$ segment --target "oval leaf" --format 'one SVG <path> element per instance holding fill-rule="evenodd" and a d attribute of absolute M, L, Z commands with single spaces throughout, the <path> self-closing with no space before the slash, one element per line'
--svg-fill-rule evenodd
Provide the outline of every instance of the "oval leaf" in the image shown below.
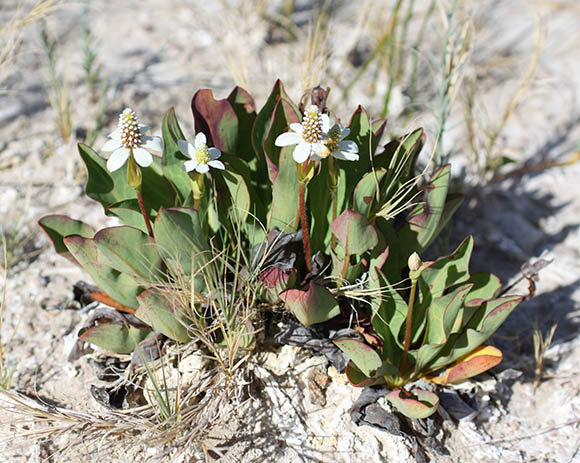
<path fill-rule="evenodd" d="M 92 238 L 94 235 L 94 230 L 88 225 L 81 221 L 75 220 L 63 215 L 48 215 L 38 221 L 40 227 L 51 242 L 56 252 L 79 266 L 79 264 L 72 255 L 63 241 L 65 237 L 76 235 L 85 238 Z"/>
<path fill-rule="evenodd" d="M 458 360 L 455 365 L 448 369 L 445 375 L 436 377 L 425 378 L 434 383 L 443 385 L 448 384 L 459 384 L 467 379 L 482 373 L 499 364 L 502 360 L 502 354 L 500 350 L 492 346 L 480 346 L 471 353 Z"/>
<path fill-rule="evenodd" d="M 346 209 L 340 216 L 335 219 L 331 225 L 331 229 L 333 233 L 338 239 L 346 254 L 350 255 L 352 254 L 359 255 L 375 247 L 378 243 L 378 236 L 376 230 L 365 216 L 358 212 L 348 209 Z"/>
<path fill-rule="evenodd" d="M 386 398 L 392 406 L 404 415 L 410 418 L 417 419 L 426 418 L 434 414 L 437 409 L 439 402 L 438 396 L 432 392 L 418 389 L 414 390 L 412 394 L 400 389 L 394 389 L 391 393 L 387 394 Z"/>
<path fill-rule="evenodd" d="M 157 290 L 150 289 L 143 292 L 138 296 L 139 308 L 135 314 L 138 318 L 162 333 L 171 339 L 186 343 L 191 340 L 187 328 L 187 322 L 185 318 L 168 298 Z"/>
<path fill-rule="evenodd" d="M 137 345 L 153 332 L 149 329 L 132 327 L 132 326 L 108 323 L 104 323 L 93 327 L 83 329 L 79 331 L 79 338 L 83 341 L 96 345 L 104 349 L 120 354 L 128 354 L 133 352 Z"/>
<path fill-rule="evenodd" d="M 306 326 L 327 321 L 340 314 L 340 309 L 336 300 L 326 288 L 311 281 L 308 290 L 304 291 L 297 289 L 286 290 L 280 294 L 280 298 L 285 302 L 289 309 L 301 323 Z"/>

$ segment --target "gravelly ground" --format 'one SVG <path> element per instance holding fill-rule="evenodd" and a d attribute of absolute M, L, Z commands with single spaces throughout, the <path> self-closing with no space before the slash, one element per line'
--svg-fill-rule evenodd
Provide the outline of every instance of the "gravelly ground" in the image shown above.
<path fill-rule="evenodd" d="M 93 0 L 87 17 L 78 6 L 65 8 L 47 20 L 48 31 L 58 38 L 59 67 L 66 77 L 75 133 L 68 145 L 62 142 L 45 92 L 49 89 L 45 57 L 41 52 L 38 26 L 28 28 L 14 65 L 6 69 L 0 97 L 0 214 L 3 230 L 15 230 L 22 241 L 15 250 L 22 258 L 9 269 L 6 291 L 6 309 L 2 340 L 11 339 L 5 351 L 7 361 L 16 367 L 13 384 L 21 390 L 35 391 L 69 407 L 98 407 L 88 392 L 92 371 L 86 360 L 69 365 L 66 360 L 82 315 L 73 311 L 50 312 L 41 308 L 69 295 L 72 283 L 88 276 L 54 254 L 36 228 L 37 219 L 49 213 L 67 214 L 96 226 L 106 225 L 99 207 L 82 197 L 82 171 L 74 144 L 93 125 L 98 109 L 91 103 L 82 80 L 82 21 L 89 18 L 107 88 L 104 104 L 106 122 L 94 146 L 101 146 L 119 111 L 129 104 L 158 132 L 163 113 L 173 105 L 184 129 L 192 134 L 189 100 L 195 90 L 207 86 L 223 97 L 238 81 L 255 94 L 258 105 L 263 102 L 276 77 L 280 77 L 296 100 L 300 95 L 306 22 L 312 13 L 310 2 L 297 2 L 297 12 L 291 19 L 298 27 L 298 42 L 289 43 L 285 32 L 264 21 L 258 13 L 259 2 L 243 2 L 227 11 L 223 2 L 127 1 L 116 7 L 103 0 Z M 523 263 L 547 250 L 554 262 L 541 272 L 534 298 L 520 306 L 493 340 L 504 352 L 504 361 L 497 372 L 511 368 L 521 373 L 517 378 L 498 382 L 490 377 L 466 387 L 478 389 L 484 405 L 479 416 L 453 424 L 454 434 L 444 441 L 449 456 L 433 456 L 434 461 L 579 461 L 580 373 L 577 360 L 580 354 L 580 255 L 580 164 L 525 174 L 483 187 L 470 187 L 448 241 L 451 249 L 469 232 L 475 235 L 474 270 L 494 271 L 506 282 L 516 280 Z M 539 14 L 549 29 L 533 83 L 499 139 L 504 154 L 526 163 L 568 159 L 580 140 L 578 96 L 580 92 L 580 11 L 574 2 L 484 1 L 473 6 L 475 44 L 467 74 L 476 73 L 480 104 L 478 115 L 482 129 L 493 127 L 524 72 L 534 44 L 535 14 Z M 270 424 L 287 442 L 279 445 L 279 461 L 304 461 L 305 455 L 336 461 L 411 461 L 413 452 L 406 440 L 366 427 L 355 428 L 346 412 L 360 393 L 346 385 L 340 375 L 332 374 L 324 409 L 306 406 L 303 422 L 298 413 L 274 413 Z M 344 101 L 339 101 L 340 90 L 358 71 L 346 59 L 354 47 L 380 35 L 392 2 L 383 1 L 389 8 L 370 9 L 369 27 L 360 29 L 361 12 L 373 2 L 337 2 L 329 44 L 331 53 L 326 74 L 312 75 L 331 86 L 337 113 L 345 119 L 359 102 L 378 115 L 385 84 L 366 73 Z M 428 65 L 420 65 L 423 104 L 410 123 L 399 115 L 407 100 L 405 88 L 395 88 L 389 128 L 394 133 L 422 122 L 432 134 L 433 120 L 430 104 L 435 98 Z M 543 332 L 559 323 L 546 362 L 548 377 L 534 390 L 532 332 L 535 322 Z M 454 171 L 469 165 L 460 104 L 454 108 L 444 144 L 456 150 Z M 286 351 L 273 363 L 291 378 L 302 359 L 300 352 Z M 40 461 L 40 446 L 31 446 L 20 452 L 5 448 L 6 461 Z M 284 383 L 311 390 L 303 369 L 298 378 Z M 1 22 L 13 13 L 16 1 L 0 5 Z M 424 11 L 429 1 L 416 1 L 418 10 Z M 272 16 L 277 2 L 271 2 L 266 11 Z M 272 388 L 270 400 L 282 400 Z M 514 289 L 525 293 L 525 280 Z M 289 405 L 304 400 L 297 393 Z M 240 461 L 232 454 L 223 461 Z M 419 25 L 411 23 L 411 36 Z"/>

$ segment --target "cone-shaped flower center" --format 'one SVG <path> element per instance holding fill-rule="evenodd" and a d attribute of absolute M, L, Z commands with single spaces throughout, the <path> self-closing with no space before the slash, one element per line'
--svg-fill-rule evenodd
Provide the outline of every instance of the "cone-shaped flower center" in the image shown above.
<path fill-rule="evenodd" d="M 119 126 L 121 133 L 121 141 L 123 146 L 128 149 L 133 149 L 142 145 L 142 135 L 135 112 L 128 108 L 126 108 L 119 117 Z"/>
<path fill-rule="evenodd" d="M 199 143 L 197 147 L 196 145 L 195 159 L 198 163 L 203 164 L 208 164 L 210 160 L 209 151 L 208 147 L 206 143 Z"/>
<path fill-rule="evenodd" d="M 337 151 L 341 140 L 342 130 L 338 125 L 334 125 L 328 132 L 328 140 L 325 142 L 330 152 Z"/>
<path fill-rule="evenodd" d="M 315 105 L 311 105 L 306 111 L 302 122 L 303 130 L 303 139 L 308 143 L 319 143 L 322 139 L 322 125 L 323 127 L 322 119 L 319 108 Z"/>

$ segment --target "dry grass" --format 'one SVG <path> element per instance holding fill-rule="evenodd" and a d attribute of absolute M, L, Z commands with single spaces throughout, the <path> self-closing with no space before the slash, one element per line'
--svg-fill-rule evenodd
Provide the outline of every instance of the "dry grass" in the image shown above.
<path fill-rule="evenodd" d="M 0 424 L 10 424 L 10 431 L 6 427 L 0 437 L 0 443 L 13 451 L 29 447 L 31 442 L 41 442 L 47 439 L 52 442 L 53 452 L 72 461 L 74 457 L 82 461 L 101 461 L 105 457 L 124 458 L 130 455 L 150 461 L 167 461 L 182 454 L 199 456 L 212 447 L 214 440 L 208 440 L 219 428 L 236 422 L 244 412 L 243 386 L 245 381 L 240 371 L 233 378 L 217 368 L 203 373 L 196 384 L 185 385 L 182 391 L 181 407 L 172 414 L 159 421 L 156 406 L 148 405 L 121 411 L 105 410 L 98 411 L 89 409 L 80 411 L 45 403 L 42 399 L 16 391 L 0 391 L 0 408 L 3 412 Z M 153 455 L 149 450 L 154 449 Z"/>
<path fill-rule="evenodd" d="M 533 337 L 535 365 L 535 369 L 534 388 L 538 387 L 543 377 L 543 371 L 545 360 L 545 356 L 546 352 L 550 346 L 558 324 L 553 325 L 544 337 L 540 329 L 537 324 L 534 326 Z"/>
<path fill-rule="evenodd" d="M 464 101 L 464 118 L 466 126 L 467 144 L 472 154 L 472 162 L 475 172 L 482 181 L 489 182 L 498 180 L 498 171 L 505 162 L 504 147 L 500 145 L 500 139 L 510 121 L 516 113 L 524 98 L 529 92 L 534 81 L 534 77 L 538 63 L 545 41 L 546 29 L 540 20 L 537 19 L 535 45 L 526 69 L 516 88 L 511 95 L 502 109 L 498 111 L 495 105 L 492 113 L 500 115 L 496 118 L 492 118 L 490 122 L 486 122 L 476 115 L 480 113 L 487 113 L 484 109 L 484 103 L 480 101 L 474 81 L 478 74 L 477 70 L 471 77 L 467 84 Z"/>
<path fill-rule="evenodd" d="M 24 29 L 31 25 L 39 22 L 71 2 L 64 0 L 38 0 L 32 5 L 27 7 L 23 5 L 17 8 L 10 20 L 4 25 L 0 26 L 0 85 L 5 78 L 8 66 L 12 63 L 15 57 L 22 40 L 22 34 Z"/>

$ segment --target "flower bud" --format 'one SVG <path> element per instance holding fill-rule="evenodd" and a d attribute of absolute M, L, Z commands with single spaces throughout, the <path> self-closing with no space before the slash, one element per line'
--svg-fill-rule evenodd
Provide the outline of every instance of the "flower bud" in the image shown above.
<path fill-rule="evenodd" d="M 415 252 L 409 256 L 408 262 L 408 266 L 411 271 L 417 271 L 421 268 L 422 262 L 417 252 Z"/>

